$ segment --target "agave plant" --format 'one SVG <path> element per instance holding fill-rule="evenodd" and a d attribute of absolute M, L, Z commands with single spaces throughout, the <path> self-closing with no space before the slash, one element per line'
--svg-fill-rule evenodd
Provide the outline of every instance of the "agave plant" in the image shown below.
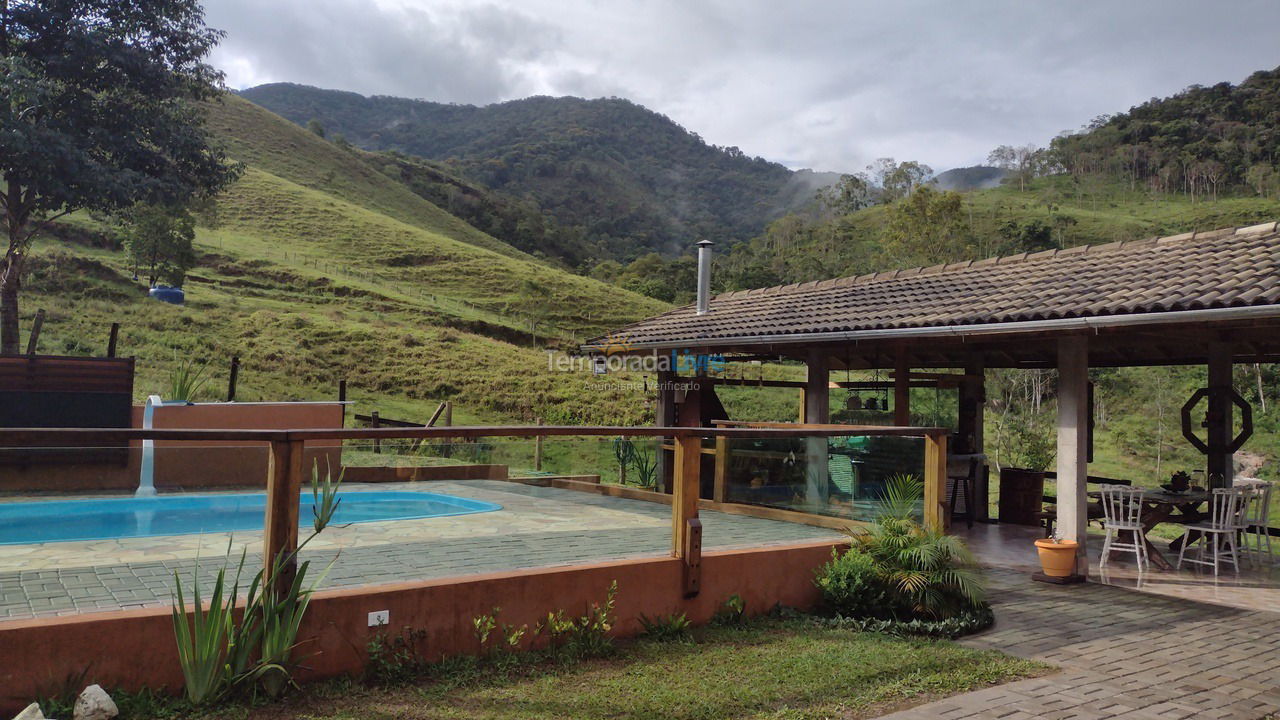
<path fill-rule="evenodd" d="M 198 582 L 199 559 L 192 577 L 193 603 L 189 610 L 182 580 L 175 572 L 174 632 L 188 700 L 199 706 L 213 701 L 239 685 L 257 685 L 274 698 L 291 685 L 297 636 L 313 594 L 336 561 L 336 555 L 316 580 L 308 585 L 309 562 L 300 563 L 288 587 L 275 587 L 269 579 L 283 577 L 286 568 L 296 563 L 302 549 L 332 523 L 341 499 L 337 497 L 343 475 L 334 480 L 329 470 L 321 480 L 318 465 L 314 465 L 311 481 L 314 505 L 313 532 L 293 552 L 272 558 L 271 574 L 259 568 L 249 585 L 238 621 L 235 614 L 246 556 L 243 551 L 233 579 L 228 587 L 226 561 L 216 575 L 208 609 L 204 609 Z"/>
<path fill-rule="evenodd" d="M 235 651 L 235 640 L 237 633 L 234 616 L 239 587 L 239 579 L 244 560 L 243 554 L 234 579 L 228 590 L 227 583 L 227 567 L 218 569 L 207 608 L 203 600 L 198 579 L 200 560 L 197 555 L 192 580 L 192 604 L 188 618 L 188 608 L 181 578 L 175 570 L 175 599 L 172 615 L 179 660 L 184 675 L 186 696 L 193 704 L 200 705 L 213 701 L 220 697 L 232 681 L 230 674 L 235 663 L 230 660 Z"/>
<path fill-rule="evenodd" d="M 614 451 L 625 483 L 625 475 L 627 468 L 632 468 L 636 471 L 637 477 L 636 483 L 642 488 L 649 489 L 656 487 L 657 465 L 657 459 L 654 450 L 648 444 L 640 445 L 630 438 L 626 437 L 619 437 L 614 439 Z"/>
<path fill-rule="evenodd" d="M 180 402 L 190 402 L 209 380 L 207 363 L 199 362 L 193 357 L 179 358 L 175 351 L 174 360 L 174 365 L 170 373 L 169 382 L 168 399 Z"/>

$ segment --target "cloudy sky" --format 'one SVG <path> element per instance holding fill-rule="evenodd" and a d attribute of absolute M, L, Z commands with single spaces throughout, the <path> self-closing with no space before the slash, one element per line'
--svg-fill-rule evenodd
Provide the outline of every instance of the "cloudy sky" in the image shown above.
<path fill-rule="evenodd" d="M 1280 66 L 1275 30 L 1280 24 L 1278 0 L 900 0 L 872 2 L 868 0 L 648 0 L 205 0 L 209 24 L 229 33 L 213 59 L 235 89 L 275 81 L 447 102 L 482 104 L 534 95 L 623 96 L 665 114 L 709 141 L 798 167 L 850 171 L 882 156 L 922 160 L 938 170 L 979 163 L 996 144 L 1046 143 L 1057 132 L 1078 127 L 1092 117 L 1194 85 L 1241 80 L 1252 71 Z"/>

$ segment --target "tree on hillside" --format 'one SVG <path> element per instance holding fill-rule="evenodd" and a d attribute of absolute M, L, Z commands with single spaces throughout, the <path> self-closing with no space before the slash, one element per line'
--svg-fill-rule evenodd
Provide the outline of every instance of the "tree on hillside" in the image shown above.
<path fill-rule="evenodd" d="M 867 172 L 870 177 L 881 189 L 882 199 L 887 202 L 910 195 L 915 189 L 928 181 L 933 174 L 932 168 L 917 161 L 904 161 L 899 163 L 892 158 L 880 158 L 867 167 Z"/>
<path fill-rule="evenodd" d="M 817 191 L 817 199 L 824 208 L 838 215 L 843 215 L 851 213 L 869 206 L 872 202 L 871 184 L 869 178 L 863 173 L 843 174 L 836 183 Z"/>
<path fill-rule="evenodd" d="M 1048 163 L 1048 156 L 1045 150 L 1032 144 L 1017 147 L 1002 145 L 992 150 L 988 157 L 988 163 L 992 165 L 1008 171 L 1018 179 L 1021 192 L 1025 191 L 1027 182 L 1032 179 L 1044 173 Z"/>
<path fill-rule="evenodd" d="M 965 215 L 961 194 L 948 191 L 942 192 L 924 185 L 905 198 L 889 206 L 883 236 L 883 244 L 886 260 L 891 266 L 904 267 L 915 265 L 928 265 L 962 260 L 972 252 L 972 234 Z"/>
<path fill-rule="evenodd" d="M 7 245 L 0 271 L 0 355 L 19 352 L 19 293 L 24 261 L 33 238 L 57 218 L 80 209 L 113 212 L 144 202 L 174 205 L 220 190 L 234 179 L 239 169 L 228 163 L 222 151 L 212 146 L 203 126 L 204 114 L 198 102 L 216 98 L 221 91 L 221 75 L 203 61 L 222 33 L 206 27 L 198 0 L 0 0 L 0 172 L 4 173 L 0 194 Z"/>
<path fill-rule="evenodd" d="M 121 235 L 135 273 L 141 272 L 146 275 L 149 286 L 155 286 L 158 280 L 173 286 L 181 286 L 189 269 L 196 263 L 193 242 L 195 235 L 195 223 L 191 214 L 185 209 L 146 204 L 140 204 L 121 214 Z"/>
<path fill-rule="evenodd" d="M 317 119 L 313 118 L 307 122 L 307 129 L 318 137 L 322 138 L 326 138 L 326 131 L 322 123 Z"/>

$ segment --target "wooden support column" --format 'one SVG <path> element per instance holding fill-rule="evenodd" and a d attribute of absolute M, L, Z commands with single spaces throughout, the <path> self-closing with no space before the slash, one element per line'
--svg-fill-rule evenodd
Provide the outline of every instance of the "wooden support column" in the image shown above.
<path fill-rule="evenodd" d="M 900 347 L 897 351 L 895 358 L 894 393 L 894 406 L 893 410 L 895 426 L 907 426 L 911 425 L 910 412 L 910 369 L 905 348 Z"/>
<path fill-rule="evenodd" d="M 947 437 L 941 434 L 925 436 L 924 490 L 923 505 L 923 520 L 926 527 L 933 529 L 944 529 L 945 505 L 945 486 L 947 471 Z"/>
<path fill-rule="evenodd" d="M 973 356 L 965 363 L 965 375 L 975 379 L 963 381 L 959 389 L 959 407 L 958 430 L 960 438 L 968 445 L 965 449 L 953 449 L 953 452 L 964 452 L 976 454 L 984 454 L 985 392 L 985 364 L 982 356 Z M 973 512 L 973 520 L 982 521 L 989 519 L 989 480 L 988 469 L 985 463 L 979 469 L 974 481 L 973 494 L 975 505 Z"/>
<path fill-rule="evenodd" d="M 700 482 L 702 439 L 697 436 L 683 436 L 675 438 L 675 466 L 672 505 L 672 528 L 673 532 L 672 555 L 683 560 L 684 572 L 684 590 L 686 598 L 696 595 L 700 588 L 700 566 L 702 539 L 702 528 L 698 515 L 698 506 Z"/>
<path fill-rule="evenodd" d="M 1088 341 L 1085 335 L 1058 339 L 1057 440 L 1057 530 L 1064 539 L 1076 541 L 1079 545 L 1077 552 L 1077 576 L 1087 576 L 1088 564 L 1086 543 L 1087 515 L 1087 501 L 1088 383 Z"/>
<path fill-rule="evenodd" d="M 1206 458 L 1206 479 L 1211 487 L 1231 487 L 1234 473 L 1233 453 L 1226 451 L 1233 439 L 1234 407 L 1228 395 L 1233 386 L 1232 375 L 1232 350 L 1229 344 L 1222 342 L 1213 342 L 1209 346 L 1208 383 L 1209 389 L 1207 415 L 1207 443 L 1211 451 Z"/>
<path fill-rule="evenodd" d="M 299 508 L 304 468 L 304 441 L 300 440 L 271 441 L 266 494 L 267 498 L 264 521 L 264 564 L 266 575 L 273 575 L 273 559 L 279 556 L 287 556 L 296 551 L 298 543 Z M 280 576 L 268 578 L 278 587 L 286 587 L 292 583 L 296 570 L 296 558 L 292 558 L 282 569 Z"/>
<path fill-rule="evenodd" d="M 830 394 L 828 357 L 820 349 L 810 349 L 807 360 L 807 375 L 804 400 L 804 422 L 810 424 L 826 424 L 830 422 L 829 399 Z M 806 438 L 806 504 L 818 507 L 826 506 L 829 494 L 828 439 L 824 437 Z"/>

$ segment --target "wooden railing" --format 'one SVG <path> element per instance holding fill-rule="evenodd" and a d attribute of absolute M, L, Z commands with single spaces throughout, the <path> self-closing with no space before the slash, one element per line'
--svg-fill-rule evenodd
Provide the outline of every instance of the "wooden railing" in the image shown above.
<path fill-rule="evenodd" d="M 419 442 L 434 439 L 582 437 L 672 437 L 675 453 L 672 494 L 672 555 L 684 561 L 685 593 L 696 594 L 700 585 L 701 529 L 698 508 L 703 440 L 814 438 L 854 436 L 908 436 L 925 438 L 925 524 L 941 528 L 947 430 L 942 428 L 780 424 L 759 427 L 652 427 L 524 425 L 520 426 L 467 426 L 400 428 L 352 428 L 283 430 L 81 429 L 0 429 L 0 448 L 56 445 L 94 447 L 103 443 L 148 440 L 200 442 L 225 441 L 269 443 L 270 451 L 264 531 L 264 561 L 269 570 L 277 556 L 290 554 L 297 549 L 301 492 L 307 472 L 303 458 L 307 441 L 412 439 Z M 292 577 L 275 578 L 276 584 L 288 584 Z M 283 573 L 290 576 L 295 569 L 287 565 Z"/>

